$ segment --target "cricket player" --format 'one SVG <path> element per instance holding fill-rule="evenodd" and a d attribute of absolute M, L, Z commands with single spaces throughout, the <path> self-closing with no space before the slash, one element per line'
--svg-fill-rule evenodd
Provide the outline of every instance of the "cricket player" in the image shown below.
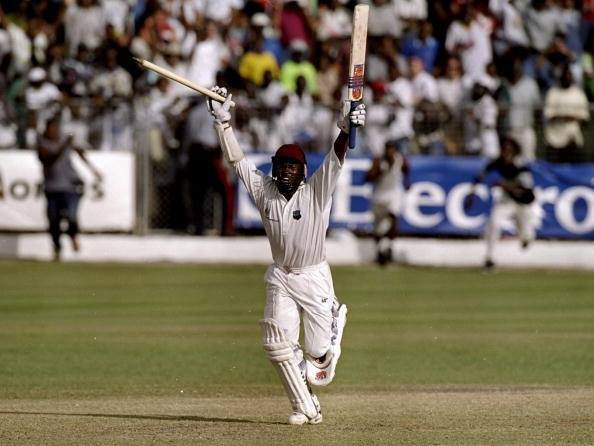
<path fill-rule="evenodd" d="M 526 249 L 535 237 L 532 205 L 535 198 L 533 190 L 533 177 L 528 167 L 519 164 L 516 160 L 521 153 L 520 145 L 513 139 L 508 137 L 502 140 L 500 156 L 489 162 L 483 170 L 475 179 L 475 185 L 484 181 L 489 174 L 494 173 L 497 179 L 493 185 L 501 189 L 501 194 L 495 193 L 492 207 L 486 227 L 485 236 L 487 247 L 486 257 L 484 266 L 488 269 L 495 267 L 493 256 L 495 244 L 500 238 L 504 222 L 511 218 L 515 221 L 522 247 Z M 467 209 L 472 205 L 474 193 L 471 193 L 465 201 L 464 205 Z"/>
<path fill-rule="evenodd" d="M 299 145 L 289 144 L 281 146 L 272 158 L 272 178 L 256 169 L 255 165 L 246 159 L 237 141 L 230 123 L 231 96 L 225 88 L 214 87 L 213 91 L 227 98 L 223 104 L 208 102 L 214 121 L 214 125 L 225 157 L 231 163 L 259 211 L 270 244 L 274 262 L 265 273 L 266 299 L 264 318 L 260 321 L 265 352 L 279 375 L 292 406 L 288 422 L 293 425 L 318 424 L 323 420 L 319 400 L 311 389 L 311 385 L 325 386 L 332 381 L 341 351 L 340 344 L 348 310 L 335 296 L 330 269 L 325 259 L 325 239 L 329 221 L 332 197 L 346 156 L 349 126 L 364 126 L 366 115 L 364 103 L 359 105 L 339 121 L 340 134 L 319 168 L 310 178 L 306 180 L 306 157 Z M 301 316 L 303 327 L 303 348 L 299 343 Z"/>
<path fill-rule="evenodd" d="M 374 217 L 374 236 L 377 247 L 377 255 L 376 260 L 379 265 L 383 266 L 392 261 L 392 244 L 398 233 L 398 219 L 401 213 L 404 202 L 405 189 L 408 189 L 410 182 L 409 176 L 410 170 L 409 164 L 406 158 L 399 150 L 398 141 L 386 141 L 383 156 L 374 159 L 371 167 L 366 174 L 366 181 L 373 182 L 373 191 L 371 201 L 372 210 Z"/>

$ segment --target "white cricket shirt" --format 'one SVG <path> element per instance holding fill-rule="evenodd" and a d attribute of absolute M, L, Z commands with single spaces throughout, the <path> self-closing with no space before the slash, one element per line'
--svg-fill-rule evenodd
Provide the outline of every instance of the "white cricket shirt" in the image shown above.
<path fill-rule="evenodd" d="M 270 243 L 274 263 L 280 267 L 289 269 L 312 266 L 325 261 L 325 239 L 328 226 L 333 193 L 335 189 L 342 166 L 335 152 L 331 150 L 325 158 L 323 163 L 307 181 L 301 184 L 289 201 L 279 192 L 273 179 L 257 169 L 253 163 L 244 158 L 234 164 L 238 176 L 242 181 L 260 213 L 265 230 Z"/>

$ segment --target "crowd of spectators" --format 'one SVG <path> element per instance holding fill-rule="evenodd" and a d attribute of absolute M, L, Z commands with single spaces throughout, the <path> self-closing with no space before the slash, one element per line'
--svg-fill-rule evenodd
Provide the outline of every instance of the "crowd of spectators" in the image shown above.
<path fill-rule="evenodd" d="M 80 145 L 99 150 L 132 150 L 140 128 L 153 162 L 168 163 L 165 176 L 204 166 L 205 159 L 218 169 L 218 147 L 203 100 L 184 87 L 138 68 L 132 57 L 148 59 L 203 86 L 225 85 L 233 92 L 236 104 L 234 127 L 244 151 L 273 152 L 281 143 L 298 142 L 307 150 L 326 152 L 336 132 L 335 122 L 345 96 L 352 11 L 357 1 L 341 0 L 25 0 L 16 2 L 0 0 L 0 148 L 33 148 L 45 122 L 56 112 Z M 387 141 L 394 141 L 404 153 L 497 156 L 502 133 L 519 141 L 526 162 L 541 154 L 554 161 L 582 161 L 590 156 L 584 146 L 583 126 L 589 119 L 589 103 L 594 97 L 594 0 L 370 0 L 365 101 L 368 105 L 368 123 L 359 139 L 358 152 L 374 156 L 381 153 Z M 184 188 L 200 189 L 202 184 L 189 184 Z"/>

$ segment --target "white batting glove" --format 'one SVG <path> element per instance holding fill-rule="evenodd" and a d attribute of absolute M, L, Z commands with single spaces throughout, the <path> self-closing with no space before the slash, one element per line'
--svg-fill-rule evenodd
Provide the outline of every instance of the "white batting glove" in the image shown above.
<path fill-rule="evenodd" d="M 350 101 L 347 100 L 343 102 L 342 116 L 337 123 L 337 125 L 342 132 L 349 133 L 350 126 L 360 127 L 364 126 L 366 121 L 366 109 L 365 104 L 360 104 L 356 106 L 354 110 L 350 111 Z"/>
<path fill-rule="evenodd" d="M 224 103 L 220 103 L 209 98 L 207 101 L 207 106 L 210 113 L 215 118 L 215 122 L 222 124 L 227 123 L 231 120 L 231 116 L 230 109 L 234 104 L 232 100 L 232 94 L 228 94 L 227 89 L 223 87 L 214 86 L 210 90 L 226 98 Z"/>

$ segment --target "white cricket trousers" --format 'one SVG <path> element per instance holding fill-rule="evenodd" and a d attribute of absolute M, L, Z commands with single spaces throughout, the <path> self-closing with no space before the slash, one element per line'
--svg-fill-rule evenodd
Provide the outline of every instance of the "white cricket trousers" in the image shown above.
<path fill-rule="evenodd" d="M 504 197 L 498 202 L 494 203 L 486 228 L 486 232 L 485 236 L 487 244 L 487 251 L 486 256 L 488 260 L 492 260 L 494 252 L 495 245 L 499 240 L 501 236 L 503 223 L 510 218 L 514 220 L 520 240 L 523 242 L 532 242 L 535 237 L 535 230 L 532 215 L 533 211 L 531 205 L 521 204 L 514 202 L 511 198 Z"/>
<path fill-rule="evenodd" d="M 303 268 L 288 269 L 273 265 L 269 267 L 265 275 L 266 287 L 266 303 L 264 311 L 264 318 L 274 318 L 284 330 L 287 338 L 293 345 L 299 345 L 300 323 L 300 315 L 303 320 L 304 339 L 303 346 L 305 353 L 315 358 L 321 357 L 330 349 L 332 332 L 332 308 L 335 297 L 331 273 L 327 262 Z"/>

